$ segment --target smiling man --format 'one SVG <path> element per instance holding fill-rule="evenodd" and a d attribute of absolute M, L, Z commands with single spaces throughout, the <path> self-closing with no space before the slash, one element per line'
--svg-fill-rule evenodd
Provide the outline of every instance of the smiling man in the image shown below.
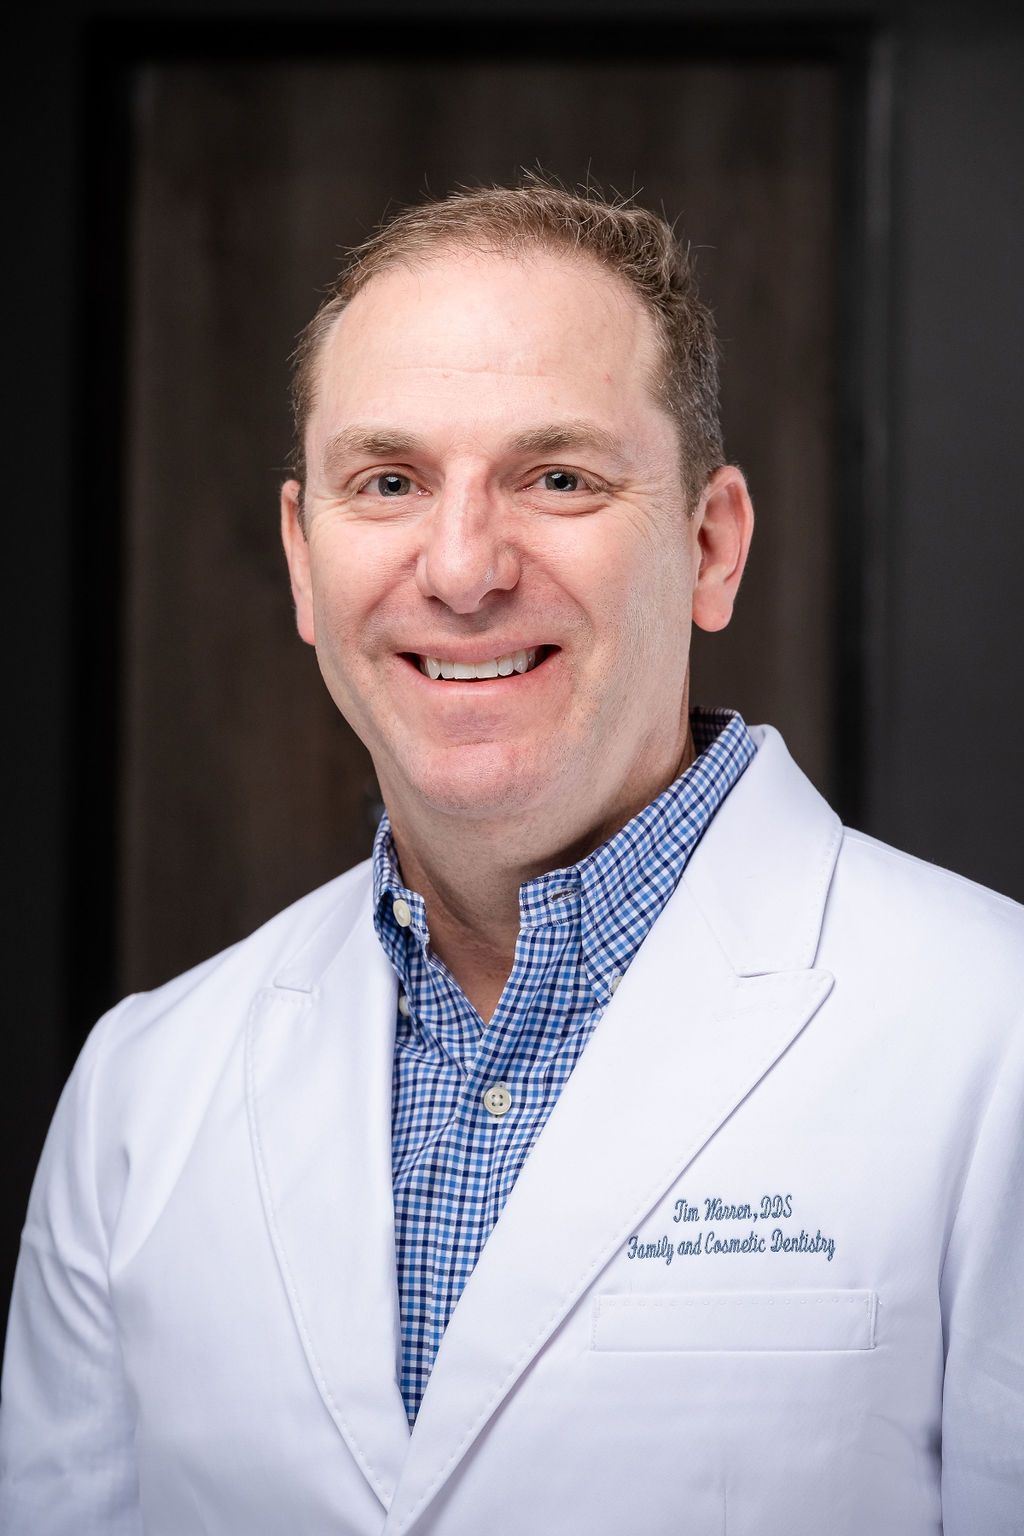
<path fill-rule="evenodd" d="M 728 624 L 754 523 L 743 475 L 723 460 L 712 325 L 669 227 L 650 213 L 534 184 L 462 194 L 399 215 L 360 249 L 305 334 L 296 359 L 297 474 L 281 490 L 282 531 L 301 638 L 314 647 L 331 697 L 372 753 L 387 811 L 371 859 L 186 976 L 118 1006 L 93 1031 L 54 1120 L 29 1209 L 9 1331 L 3 1398 L 3 1512 L 11 1531 L 468 1536 L 548 1532 L 782 1536 L 1011 1536 L 1024 1503 L 1024 1086 L 1024 925 L 1014 904 L 843 829 L 768 728 L 690 706 L 689 631 Z"/>
<path fill-rule="evenodd" d="M 303 425 L 308 476 L 283 488 L 283 531 L 301 635 L 315 646 L 330 694 L 373 756 L 405 880 L 426 901 L 433 955 L 445 961 L 483 1022 L 493 1014 L 511 970 L 520 926 L 520 890 L 533 876 L 577 860 L 617 832 L 691 763 L 687 658 L 691 618 L 709 630 L 727 624 L 753 527 L 750 500 L 738 469 L 716 465 L 701 488 L 699 516 L 688 515 L 678 422 L 657 396 L 665 368 L 657 325 L 621 280 L 588 261 L 538 249 L 503 256 L 459 246 L 424 263 L 393 260 L 336 313 L 318 348 L 315 403 Z M 704 335 L 704 367 L 714 370 L 710 336 Z M 691 297 L 695 326 L 708 323 Z M 746 741 L 737 728 L 736 762 Z"/>

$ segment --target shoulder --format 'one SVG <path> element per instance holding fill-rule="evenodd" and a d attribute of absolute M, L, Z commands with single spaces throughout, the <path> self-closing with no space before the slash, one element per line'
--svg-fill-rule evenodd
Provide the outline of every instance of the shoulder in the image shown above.
<path fill-rule="evenodd" d="M 980 963 L 1021 973 L 1024 963 L 1024 907 L 1013 900 L 960 875 L 903 852 L 861 832 L 844 828 L 830 897 L 837 914 L 859 908 L 863 921 L 881 937 L 882 926 L 902 949 L 927 947 L 933 966 L 941 967 L 945 958 L 955 963 L 969 957 L 976 966 Z"/>
<path fill-rule="evenodd" d="M 743 960 L 819 966 L 835 975 L 835 999 L 909 1020 L 944 1020 L 962 1039 L 1019 1032 L 1024 1021 L 1024 908 L 1007 897 L 844 826 L 791 759 L 779 734 L 769 727 L 753 727 L 757 755 L 723 805 L 707 836 L 712 857 L 697 873 L 704 904 L 728 950 Z M 803 933 L 806 942 L 795 943 L 791 935 Z"/>
<path fill-rule="evenodd" d="M 766 893 L 773 892 L 788 921 L 794 909 L 818 906 L 823 944 L 840 935 L 861 954 L 867 949 L 928 960 L 927 971 L 933 974 L 968 962 L 1019 978 L 1024 964 L 1024 907 L 1009 898 L 939 866 L 902 851 L 860 831 L 844 826 L 790 757 L 779 734 L 770 727 L 752 727 L 757 754 L 716 818 L 731 826 L 732 861 L 745 878 L 733 877 L 733 898 L 751 876 L 763 903 Z M 770 922 L 761 911 L 750 922 Z"/>
<path fill-rule="evenodd" d="M 318 938 L 335 951 L 363 916 L 368 916 L 371 887 L 370 861 L 365 861 L 286 907 L 244 938 L 160 986 L 125 1000 L 137 1016 L 159 1014 L 180 1004 L 198 992 L 214 992 L 242 980 L 250 991 L 272 983 L 281 971 L 290 967 Z M 125 1003 L 115 1012 L 124 1012 Z"/>
<path fill-rule="evenodd" d="M 361 924 L 371 925 L 370 896 L 372 886 L 369 860 L 364 862 L 290 905 L 240 941 L 153 990 L 130 995 L 96 1023 L 75 1070 L 78 1075 L 93 1076 L 101 1069 L 104 1080 L 129 1084 L 141 1075 L 166 1083 L 180 1071 L 192 1080 L 212 1076 L 242 1035 L 254 997 L 308 962 L 311 986 L 317 969 L 330 962 Z"/>
<path fill-rule="evenodd" d="M 267 989 L 307 966 L 325 968 L 364 923 L 372 936 L 369 865 L 363 863 L 296 902 L 242 940 L 154 990 L 127 996 L 94 1025 L 63 1091 L 37 1173 L 26 1231 L 49 1248 L 59 1248 L 59 1234 L 80 1231 L 84 1245 L 102 1249 L 131 1205 L 131 1189 L 140 1189 L 144 1210 L 135 1214 L 133 1230 L 145 1230 L 159 1208 L 159 1194 L 170 1190 L 204 1121 L 212 1113 L 236 1120 L 245 1089 L 244 1048 L 247 1025 L 255 1000 Z M 309 990 L 315 986 L 315 973 L 309 972 Z"/>
<path fill-rule="evenodd" d="M 1024 907 L 961 876 L 899 851 L 859 832 L 844 831 L 826 906 L 817 963 L 834 974 L 836 1004 L 874 1032 L 881 1060 L 890 1061 L 899 1041 L 912 1044 L 918 1072 L 959 1079 L 969 1097 L 957 1113 L 971 1121 L 997 1090 L 1024 1096 Z"/>

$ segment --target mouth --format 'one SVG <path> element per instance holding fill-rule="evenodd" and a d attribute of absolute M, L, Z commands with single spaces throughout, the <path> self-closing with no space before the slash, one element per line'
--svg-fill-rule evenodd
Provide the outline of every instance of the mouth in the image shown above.
<path fill-rule="evenodd" d="M 558 648 L 554 646 L 542 645 L 518 650 L 497 657 L 474 661 L 465 661 L 412 653 L 405 653 L 405 659 L 432 681 L 480 681 L 524 675 L 542 665 Z"/>

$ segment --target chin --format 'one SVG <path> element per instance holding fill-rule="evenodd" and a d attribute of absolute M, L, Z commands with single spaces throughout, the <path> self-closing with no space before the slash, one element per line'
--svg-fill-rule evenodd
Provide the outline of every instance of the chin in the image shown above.
<path fill-rule="evenodd" d="M 553 752 L 545 758 L 511 750 L 505 745 L 487 743 L 444 752 L 433 761 L 415 763 L 406 777 L 414 797 L 437 813 L 481 819 L 491 817 L 500 818 L 524 813 L 548 800 L 555 789 L 556 765 Z"/>

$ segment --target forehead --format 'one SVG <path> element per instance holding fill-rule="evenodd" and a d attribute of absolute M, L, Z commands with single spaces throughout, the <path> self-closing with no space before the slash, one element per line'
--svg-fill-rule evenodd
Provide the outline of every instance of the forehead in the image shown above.
<path fill-rule="evenodd" d="M 634 418 L 657 417 L 656 430 L 670 426 L 668 415 L 656 403 L 654 389 L 662 353 L 652 318 L 626 284 L 591 260 L 540 252 L 519 258 L 446 251 L 421 262 L 391 266 L 368 283 L 339 316 L 321 349 L 315 411 L 309 428 L 316 437 L 335 431 L 348 419 L 394 425 L 397 419 L 419 431 L 452 424 L 452 413 L 480 427 L 523 425 L 525 417 L 585 416 L 620 432 Z"/>

